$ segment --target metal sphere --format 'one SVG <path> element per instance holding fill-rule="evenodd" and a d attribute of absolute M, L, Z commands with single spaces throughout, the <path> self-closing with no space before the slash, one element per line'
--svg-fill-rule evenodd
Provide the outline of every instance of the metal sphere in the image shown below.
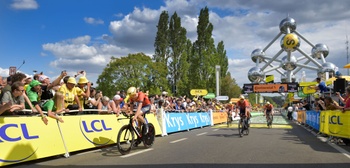
<path fill-rule="evenodd" d="M 335 73 L 335 69 L 336 67 L 333 63 L 329 62 L 326 62 L 322 64 L 322 68 L 319 72 L 323 74 L 324 73 L 328 72 L 334 74 Z"/>
<path fill-rule="evenodd" d="M 300 45 L 300 39 L 296 34 L 290 33 L 288 34 L 287 34 L 281 39 L 280 44 L 281 48 L 285 50 L 286 52 L 290 51 L 291 52 L 295 51 Z"/>
<path fill-rule="evenodd" d="M 285 34 L 289 33 L 288 32 L 287 30 L 289 27 L 290 31 L 291 32 L 292 32 L 296 30 L 296 21 L 292 18 L 288 17 L 284 19 L 280 22 L 279 28 L 280 26 L 280 31 Z"/>
<path fill-rule="evenodd" d="M 256 63 L 258 60 L 260 64 L 264 59 L 263 57 L 265 56 L 265 52 L 261 49 L 255 49 L 251 54 L 251 58 L 254 63 Z"/>
<path fill-rule="evenodd" d="M 285 73 L 281 75 L 281 82 L 283 83 L 288 82 L 287 76 L 287 72 L 283 72 Z M 292 81 L 290 82 L 295 82 L 296 80 L 296 78 L 294 74 L 292 72 L 292 78 L 291 76 Z"/>
<path fill-rule="evenodd" d="M 292 71 L 293 70 L 297 67 L 296 62 L 297 64 L 297 60 L 295 56 L 291 55 L 290 60 L 289 62 L 288 60 L 288 56 L 284 56 L 282 59 L 281 66 L 284 70 Z"/>
<path fill-rule="evenodd" d="M 262 72 L 262 70 L 258 67 L 255 67 L 251 68 L 248 72 L 248 78 L 251 82 L 255 83 L 259 83 L 259 82 L 263 81 L 265 74 L 264 76 L 264 72 Z"/>
<path fill-rule="evenodd" d="M 328 46 L 324 44 L 318 43 L 320 44 L 316 44 L 314 48 L 313 46 L 311 53 L 312 53 L 312 57 L 314 58 L 321 59 L 321 55 L 323 55 L 325 59 L 328 56 L 329 52 Z"/>

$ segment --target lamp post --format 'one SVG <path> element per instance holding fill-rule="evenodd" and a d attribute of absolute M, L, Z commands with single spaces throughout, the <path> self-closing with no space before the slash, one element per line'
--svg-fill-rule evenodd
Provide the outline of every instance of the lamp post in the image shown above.
<path fill-rule="evenodd" d="M 216 70 L 216 95 L 219 96 L 220 94 L 220 90 L 218 89 L 220 89 L 219 85 L 220 71 L 220 66 L 218 65 L 215 66 Z"/>

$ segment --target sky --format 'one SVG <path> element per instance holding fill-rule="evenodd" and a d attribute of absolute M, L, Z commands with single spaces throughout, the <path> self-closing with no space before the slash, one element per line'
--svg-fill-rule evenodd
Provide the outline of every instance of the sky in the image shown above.
<path fill-rule="evenodd" d="M 348 55 L 346 41 L 349 34 L 350 12 L 350 0 L 307 0 L 298 2 L 287 0 L 222 0 L 218 1 L 196 0 L 100 0 L 0 0 L 0 76 L 7 77 L 9 73 L 9 67 L 15 67 L 28 76 L 32 76 L 35 71 L 43 73 L 51 78 L 56 78 L 62 70 L 66 70 L 71 77 L 79 71 L 85 70 L 90 81 L 95 83 L 99 75 L 110 61 L 111 56 L 121 57 L 136 53 L 142 52 L 150 56 L 154 55 L 154 43 L 159 17 L 162 11 L 168 11 L 170 17 L 175 11 L 181 18 L 182 26 L 186 28 L 188 37 L 193 43 L 197 37 L 196 28 L 200 11 L 207 5 L 210 16 L 209 21 L 215 26 L 212 35 L 216 46 L 219 41 L 224 42 L 229 62 L 229 71 L 239 86 L 250 82 L 247 76 L 249 70 L 257 65 L 251 59 L 251 52 L 257 48 L 264 49 L 280 32 L 279 23 L 288 16 L 294 19 L 297 24 L 296 31 L 314 45 L 320 43 L 327 45 L 329 49 L 329 54 L 325 60 L 334 64 L 342 74 L 347 75 L 349 70 L 342 67 L 348 63 Z M 281 49 L 280 44 L 281 36 L 265 51 L 267 57 L 273 57 Z M 306 77 L 309 82 L 316 77 L 317 72 L 307 69 L 302 69 L 295 77 L 299 80 L 302 71 L 306 71 Z M 310 55 L 312 47 L 301 38 L 300 49 Z M 274 71 L 270 71 L 266 75 L 275 75 L 275 82 L 280 82 L 281 75 Z M 292 54 L 297 58 L 305 57 L 295 50 Z M 279 66 L 279 62 L 272 62 L 272 66 Z M 287 54 L 283 52 L 278 58 L 280 59 Z M 266 63 L 259 63 L 258 67 L 263 67 Z M 309 66 L 315 66 L 311 62 Z"/>

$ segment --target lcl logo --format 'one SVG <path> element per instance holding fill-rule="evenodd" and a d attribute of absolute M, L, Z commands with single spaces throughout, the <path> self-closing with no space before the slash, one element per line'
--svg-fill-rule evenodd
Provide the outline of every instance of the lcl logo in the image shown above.
<path fill-rule="evenodd" d="M 39 139 L 39 135 L 34 135 L 30 134 L 26 124 L 24 123 L 20 123 L 22 124 L 6 124 L 1 126 L 0 129 L 0 145 L 2 145 L 4 143 L 13 142 L 11 143 L 25 140 L 30 140 Z M 0 158 L 0 162 L 4 162 L 13 163 L 20 162 L 29 158 L 33 155 L 34 155 L 37 149 L 30 153 L 26 156 L 20 158 L 12 159 L 6 159 Z M 14 135 L 13 133 L 16 132 L 21 132 L 17 135 Z M 11 132 L 12 134 L 10 135 L 7 133 Z"/>
<path fill-rule="evenodd" d="M 104 120 L 94 120 L 90 121 L 81 121 L 80 124 L 81 124 L 80 127 L 82 133 L 85 138 L 86 139 L 90 142 L 95 145 L 103 145 L 108 144 L 111 140 L 109 137 L 107 142 L 100 143 L 96 142 L 95 143 L 92 139 L 91 141 L 91 136 L 88 135 L 92 134 L 92 136 L 96 135 L 96 137 L 100 137 L 98 136 L 99 134 L 97 133 L 102 133 L 106 131 L 110 131 L 113 129 L 109 127 L 108 127 L 105 122 Z"/>

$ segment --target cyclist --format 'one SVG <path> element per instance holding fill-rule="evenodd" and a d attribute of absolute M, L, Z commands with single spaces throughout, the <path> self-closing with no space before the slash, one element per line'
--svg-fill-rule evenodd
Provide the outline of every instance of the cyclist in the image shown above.
<path fill-rule="evenodd" d="M 264 116 L 266 117 L 267 123 L 268 121 L 269 118 L 268 118 L 270 115 L 270 113 L 272 118 L 273 114 L 273 111 L 274 107 L 273 106 L 268 100 L 266 104 L 264 107 Z M 268 126 L 268 123 L 267 124 Z"/>
<path fill-rule="evenodd" d="M 136 112 L 134 118 L 134 120 L 138 119 L 139 122 L 140 120 L 143 124 L 144 122 L 144 127 L 146 131 L 143 133 L 148 133 L 148 124 L 145 119 L 144 120 L 143 114 L 149 113 L 151 109 L 151 104 L 149 99 L 147 95 L 141 91 L 138 91 L 138 89 L 134 87 L 130 87 L 127 91 L 127 93 L 129 97 L 129 104 L 128 108 L 132 114 L 133 111 L 134 103 L 136 104 Z"/>
<path fill-rule="evenodd" d="M 247 123 L 249 128 L 249 123 L 248 125 L 250 118 L 249 107 L 249 103 L 242 94 L 240 97 L 240 100 L 236 103 L 236 107 L 235 118 L 237 115 L 239 109 L 239 115 L 242 119 L 243 116 L 246 116 L 247 118 Z M 242 135 L 243 133 L 243 128 L 241 133 Z"/>

